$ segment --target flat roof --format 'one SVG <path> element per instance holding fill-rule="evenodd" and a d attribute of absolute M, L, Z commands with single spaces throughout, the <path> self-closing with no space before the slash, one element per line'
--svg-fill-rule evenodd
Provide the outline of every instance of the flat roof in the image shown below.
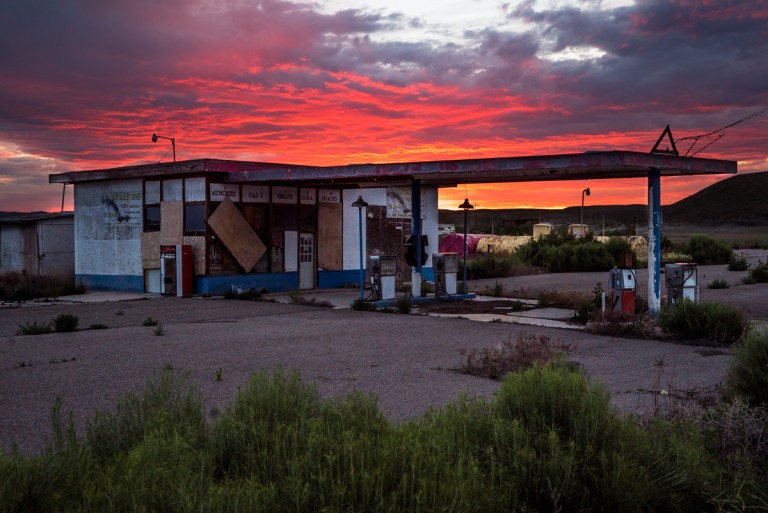
<path fill-rule="evenodd" d="M 207 159 L 123 167 L 108 169 L 50 174 L 49 183 L 73 183 L 140 178 L 161 178 L 167 176 L 216 174 L 224 182 L 247 182 L 270 183 L 301 182 L 302 185 L 371 187 L 389 185 L 407 185 L 417 178 L 424 185 L 439 186 L 451 186 L 462 183 L 491 183 L 647 177 L 650 171 L 658 170 L 662 176 L 737 174 L 737 163 L 733 161 L 625 151 L 598 151 L 586 153 L 534 156 L 371 164 L 354 164 L 338 166 L 313 166 Z"/>

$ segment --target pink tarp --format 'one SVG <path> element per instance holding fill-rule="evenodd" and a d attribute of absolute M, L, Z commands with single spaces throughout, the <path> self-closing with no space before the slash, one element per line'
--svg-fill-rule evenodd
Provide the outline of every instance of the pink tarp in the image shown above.
<path fill-rule="evenodd" d="M 442 239 L 439 245 L 439 252 L 443 253 L 454 252 L 463 255 L 464 247 L 464 238 L 463 234 L 447 234 Z M 483 234 L 467 234 L 467 254 L 470 255 L 475 253 L 479 240 L 489 235 Z"/>

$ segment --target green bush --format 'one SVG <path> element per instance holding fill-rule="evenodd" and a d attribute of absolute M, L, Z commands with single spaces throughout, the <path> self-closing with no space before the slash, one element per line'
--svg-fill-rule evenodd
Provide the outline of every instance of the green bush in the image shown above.
<path fill-rule="evenodd" d="M 722 278 L 715 278 L 707 287 L 710 289 L 725 289 L 729 288 L 729 284 L 728 284 L 727 280 L 726 280 Z"/>
<path fill-rule="evenodd" d="M 704 235 L 694 235 L 689 241 L 684 251 L 690 255 L 693 261 L 700 265 L 725 264 L 729 263 L 733 254 L 731 247 L 727 244 L 723 242 Z"/>
<path fill-rule="evenodd" d="M 542 267 L 551 272 L 585 272 L 606 271 L 615 266 L 617 257 L 612 251 L 626 250 L 626 246 L 618 242 L 613 243 L 610 247 L 594 240 L 592 236 L 578 238 L 554 232 L 548 235 L 532 241 L 518 248 L 515 254 L 525 264 L 535 267 Z"/>
<path fill-rule="evenodd" d="M 386 420 L 372 397 L 356 392 L 333 400 L 321 400 L 316 388 L 283 371 L 252 376 L 230 407 L 206 427 L 199 394 L 169 369 L 149 384 L 145 393 L 120 401 L 114 413 L 100 414 L 89 425 L 84 441 L 79 441 L 72 423 L 62 424 L 58 404 L 54 411 L 54 441 L 42 455 L 34 457 L 0 453 L 0 511 L 292 511 L 450 511 L 473 512 L 544 511 L 718 511 L 718 505 L 739 504 L 747 511 L 760 505 L 751 494 L 759 485 L 747 459 L 737 480 L 726 474 L 708 432 L 690 422 L 659 419 L 642 426 L 631 417 L 621 417 L 612 407 L 605 387 L 557 363 L 508 375 L 493 400 L 464 398 L 409 422 L 393 424 Z"/>
<path fill-rule="evenodd" d="M 76 330 L 79 324 L 79 320 L 77 316 L 73 314 L 59 314 L 58 316 L 54 317 L 52 321 L 53 329 L 57 332 L 72 332 Z"/>
<path fill-rule="evenodd" d="M 729 346 L 739 341 L 745 334 L 749 326 L 749 320 L 740 309 L 732 306 L 713 303 L 698 303 L 685 299 L 680 301 L 674 306 L 664 309 L 661 313 L 659 320 L 660 325 L 665 332 L 681 340 L 694 341 L 700 345 L 721 346 Z"/>
<path fill-rule="evenodd" d="M 748 275 L 741 280 L 745 284 L 768 283 L 768 266 L 764 261 L 759 261 L 755 266 L 750 269 Z"/>
<path fill-rule="evenodd" d="M 530 274 L 531 270 L 524 266 L 515 253 L 511 254 L 499 253 L 487 253 L 485 254 L 476 254 L 469 258 L 466 263 L 468 280 L 493 278 L 504 277 L 526 274 Z M 459 275 L 463 275 L 463 267 L 460 261 Z"/>
<path fill-rule="evenodd" d="M 733 253 L 728 263 L 728 271 L 748 271 L 749 265 L 745 257 L 736 255 L 737 254 Z"/>
<path fill-rule="evenodd" d="M 751 406 L 759 406 L 768 407 L 768 329 L 753 329 L 735 348 L 733 358 L 726 382 L 729 397 L 742 396 Z"/>

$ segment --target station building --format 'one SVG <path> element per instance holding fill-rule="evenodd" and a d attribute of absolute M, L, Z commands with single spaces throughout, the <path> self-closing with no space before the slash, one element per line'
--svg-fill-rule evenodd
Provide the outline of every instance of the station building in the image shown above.
<path fill-rule="evenodd" d="M 338 287 L 359 284 L 360 269 L 371 255 L 397 255 L 398 282 L 415 282 L 417 291 L 422 281 L 432 279 L 431 259 L 407 263 L 405 240 L 416 255 L 438 251 L 438 189 L 466 183 L 509 183 L 531 181 L 594 180 L 641 177 L 648 178 L 649 218 L 649 296 L 659 294 L 660 177 L 668 176 L 736 173 L 736 162 L 656 153 L 608 151 L 576 154 L 321 167 L 205 159 L 49 175 L 49 183 L 74 184 L 75 279 L 94 290 L 161 292 L 161 266 L 163 250 L 178 245 L 189 246 L 192 254 L 192 294 L 218 294 L 237 288 L 276 291 Z"/>

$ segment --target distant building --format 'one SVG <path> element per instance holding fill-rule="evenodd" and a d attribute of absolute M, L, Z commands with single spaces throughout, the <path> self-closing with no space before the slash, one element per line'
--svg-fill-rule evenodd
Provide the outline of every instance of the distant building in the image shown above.
<path fill-rule="evenodd" d="M 442 235 L 453 234 L 456 232 L 454 224 L 438 224 L 438 235 Z"/>
<path fill-rule="evenodd" d="M 0 272 L 22 272 L 33 275 L 53 276 L 51 275 L 74 276 L 74 212 L 51 213 L 37 212 L 9 216 L 0 218 Z"/>

